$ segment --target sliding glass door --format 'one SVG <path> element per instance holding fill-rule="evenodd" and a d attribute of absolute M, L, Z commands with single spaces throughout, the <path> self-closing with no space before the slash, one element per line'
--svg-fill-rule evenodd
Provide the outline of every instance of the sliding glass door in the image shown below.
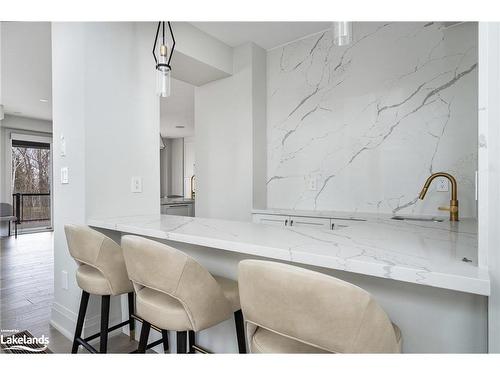
<path fill-rule="evenodd" d="M 28 137 L 20 137 L 21 139 L 12 138 L 12 146 L 11 161 L 12 159 L 11 180 L 12 202 L 16 216 L 18 216 L 19 222 L 18 228 L 23 232 L 33 231 L 48 230 L 52 230 L 52 216 L 51 187 L 52 183 L 51 164 L 51 145 L 49 140 L 46 142 L 38 137 L 31 139 Z"/>

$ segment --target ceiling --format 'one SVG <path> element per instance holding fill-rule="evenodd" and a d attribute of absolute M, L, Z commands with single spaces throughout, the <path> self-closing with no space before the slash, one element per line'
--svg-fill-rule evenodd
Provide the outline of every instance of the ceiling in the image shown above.
<path fill-rule="evenodd" d="M 253 42 L 267 50 L 277 47 L 308 35 L 313 34 L 331 27 L 332 21 L 327 22 L 191 22 L 192 25 L 232 47 L 238 46 L 247 42 Z"/>
<path fill-rule="evenodd" d="M 194 92 L 195 86 L 185 82 L 175 79 L 171 79 L 171 96 L 166 98 L 160 98 L 160 132 L 163 137 L 173 138 L 194 136 Z M 185 128 L 178 128 L 183 125 Z"/>
<path fill-rule="evenodd" d="M 1 81 L 2 103 L 7 114 L 48 120 L 52 120 L 51 47 L 51 24 L 47 22 L 1 22 Z"/>
<path fill-rule="evenodd" d="M 1 43 L 1 90 L 5 113 L 15 115 L 48 120 L 52 119 L 51 56 L 51 27 L 49 22 L 2 22 Z M 192 22 L 194 26 L 232 47 L 251 41 L 267 50 L 331 27 L 331 22 Z M 172 81 L 172 96 L 166 100 L 162 100 L 161 111 L 161 131 L 164 136 L 173 137 L 189 136 L 194 134 L 194 86 L 180 81 Z M 184 129 L 175 128 L 184 125 Z"/>

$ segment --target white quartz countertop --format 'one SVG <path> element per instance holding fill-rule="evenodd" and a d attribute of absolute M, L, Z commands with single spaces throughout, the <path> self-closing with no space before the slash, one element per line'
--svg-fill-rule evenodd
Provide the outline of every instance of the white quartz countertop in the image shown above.
<path fill-rule="evenodd" d="M 296 263 L 333 269 L 482 295 L 490 295 L 490 283 L 487 270 L 477 267 L 477 222 L 472 219 L 465 219 L 459 222 L 411 222 L 371 217 L 364 221 L 348 221 L 334 230 L 313 228 L 281 227 L 253 223 L 194 217 L 185 217 L 159 214 L 155 215 L 89 219 L 90 226 L 150 237 L 198 245 Z M 463 262 L 464 257 L 473 262 Z"/>

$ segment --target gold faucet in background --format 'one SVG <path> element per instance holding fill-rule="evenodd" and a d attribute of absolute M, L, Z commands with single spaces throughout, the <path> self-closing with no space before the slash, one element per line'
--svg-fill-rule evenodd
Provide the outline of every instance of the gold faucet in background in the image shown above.
<path fill-rule="evenodd" d="M 435 173 L 428 177 L 419 195 L 419 199 L 423 200 L 426 194 L 431 183 L 434 179 L 438 177 L 442 177 L 446 178 L 450 181 L 451 185 L 451 192 L 450 207 L 440 207 L 437 209 L 451 212 L 450 213 L 450 221 L 459 221 L 459 212 L 457 196 L 457 183 L 455 178 L 451 175 L 447 173 L 443 172 Z"/>

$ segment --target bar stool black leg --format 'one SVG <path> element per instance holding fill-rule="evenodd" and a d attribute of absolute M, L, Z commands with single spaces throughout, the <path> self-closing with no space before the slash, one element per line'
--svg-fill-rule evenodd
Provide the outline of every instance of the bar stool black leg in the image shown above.
<path fill-rule="evenodd" d="M 169 349 L 168 332 L 168 330 L 162 330 L 162 337 L 163 343 L 164 353 L 167 353 Z"/>
<path fill-rule="evenodd" d="M 243 354 L 247 353 L 245 339 L 244 324 L 242 312 L 243 311 L 239 310 L 235 312 L 234 311 L 234 316 L 235 320 L 236 330 L 238 344 L 239 354 Z"/>
<path fill-rule="evenodd" d="M 142 323 L 142 327 L 140 337 L 137 353 L 145 353 L 149 336 L 150 329 L 151 325 L 150 323 L 144 320 Z"/>
<path fill-rule="evenodd" d="M 79 310 L 73 343 L 71 353 L 74 353 L 73 354 L 78 352 L 79 343 L 77 341 L 81 336 L 83 328 L 84 321 L 88 304 L 90 294 L 82 290 L 82 295 Z"/>
<path fill-rule="evenodd" d="M 178 331 L 177 334 L 177 353 L 180 354 L 186 354 L 187 352 L 187 331 Z"/>
<path fill-rule="evenodd" d="M 132 317 L 132 316 L 134 312 L 134 292 L 130 292 L 129 294 L 128 292 L 128 303 L 129 317 L 129 321 L 130 341 L 134 341 L 135 339 L 135 321 Z"/>
<path fill-rule="evenodd" d="M 100 353 L 107 353 L 107 343 L 108 335 L 109 321 L 110 299 L 110 295 L 103 295 L 101 302 L 101 310 L 100 343 Z"/>
<path fill-rule="evenodd" d="M 196 344 L 195 339 L 195 332 L 193 331 L 189 331 L 189 353 L 191 354 L 195 354 L 195 352 L 194 345 Z"/>

